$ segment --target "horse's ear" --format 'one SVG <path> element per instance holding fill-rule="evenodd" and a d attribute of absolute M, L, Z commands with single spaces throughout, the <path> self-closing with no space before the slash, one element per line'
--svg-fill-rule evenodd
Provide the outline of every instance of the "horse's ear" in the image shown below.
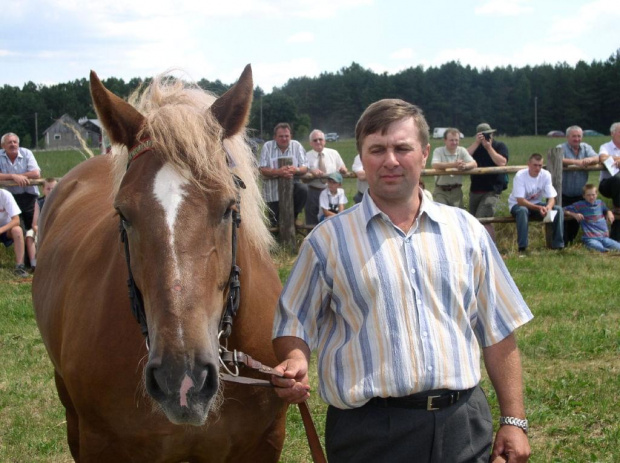
<path fill-rule="evenodd" d="M 128 103 L 105 88 L 95 72 L 91 70 L 90 77 L 90 90 L 95 109 L 99 118 L 112 142 L 126 145 L 129 148 L 135 143 L 137 135 L 141 128 L 144 122 L 144 117 L 134 108 Z"/>
<path fill-rule="evenodd" d="M 210 108 L 212 113 L 218 121 L 224 130 L 224 134 L 223 138 L 227 138 L 236 134 L 245 127 L 251 106 L 253 94 L 253 84 L 252 73 L 250 63 L 245 68 L 236 84 L 214 102 Z"/>

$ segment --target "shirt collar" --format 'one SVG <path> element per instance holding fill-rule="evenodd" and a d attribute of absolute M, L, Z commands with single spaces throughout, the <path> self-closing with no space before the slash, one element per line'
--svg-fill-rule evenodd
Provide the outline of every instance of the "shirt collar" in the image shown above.
<path fill-rule="evenodd" d="M 425 215 L 432 221 L 440 223 L 447 223 L 447 220 L 440 207 L 434 202 L 429 200 L 420 188 L 417 189 L 421 198 L 420 209 L 418 216 L 418 220 L 422 219 Z M 367 229 L 372 219 L 379 216 L 384 220 L 391 223 L 391 221 L 387 215 L 377 207 L 369 194 L 364 194 L 361 205 L 365 224 Z"/>

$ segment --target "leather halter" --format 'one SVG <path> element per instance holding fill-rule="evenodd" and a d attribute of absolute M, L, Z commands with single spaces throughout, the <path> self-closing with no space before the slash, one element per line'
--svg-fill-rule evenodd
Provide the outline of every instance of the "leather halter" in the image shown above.
<path fill-rule="evenodd" d="M 232 211 L 232 259 L 231 271 L 228 282 L 228 296 L 223 311 L 218 331 L 218 337 L 225 339 L 229 337 L 232 331 L 233 319 L 238 310 L 240 302 L 240 283 L 239 279 L 240 269 L 236 264 L 237 244 L 237 230 L 241 224 L 240 207 L 240 195 L 238 191 L 236 201 L 236 206 Z M 142 333 L 146 340 L 147 350 L 149 346 L 148 328 L 143 299 L 140 289 L 136 285 L 131 269 L 129 244 L 125 227 L 125 220 L 121 216 L 119 226 L 120 238 L 124 245 L 125 255 L 128 271 L 128 278 L 127 282 L 132 312 L 140 326 Z M 153 149 L 153 141 L 149 138 L 144 138 L 128 152 L 127 171 L 132 162 L 145 153 Z M 232 174 L 237 190 L 247 188 L 242 180 L 237 174 Z M 234 162 L 227 151 L 227 162 L 230 167 L 234 167 Z"/>

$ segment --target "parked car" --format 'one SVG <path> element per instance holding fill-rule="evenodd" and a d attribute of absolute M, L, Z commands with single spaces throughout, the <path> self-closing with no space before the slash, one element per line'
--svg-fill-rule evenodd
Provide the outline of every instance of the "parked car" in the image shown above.
<path fill-rule="evenodd" d="M 333 133 L 326 133 L 325 136 L 325 141 L 337 141 L 339 140 L 339 136 L 337 133 L 331 132 Z"/>
<path fill-rule="evenodd" d="M 589 129 L 583 131 L 583 135 L 586 136 L 604 136 L 603 134 L 597 131 Z"/>
<path fill-rule="evenodd" d="M 437 139 L 439 138 L 443 138 L 445 131 L 449 128 L 439 127 L 433 129 L 432 137 Z M 459 138 L 463 139 L 465 135 L 461 132 L 459 132 Z"/>
<path fill-rule="evenodd" d="M 563 131 L 558 130 L 555 130 L 548 132 L 547 136 L 550 137 L 565 137 L 565 135 Z"/>

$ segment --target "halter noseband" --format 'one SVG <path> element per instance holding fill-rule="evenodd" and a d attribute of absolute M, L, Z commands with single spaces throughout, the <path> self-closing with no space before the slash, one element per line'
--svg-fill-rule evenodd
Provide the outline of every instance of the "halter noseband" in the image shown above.
<path fill-rule="evenodd" d="M 240 207 L 240 188 L 245 190 L 246 186 L 241 178 L 235 174 L 232 174 L 237 190 L 236 206 L 232 211 L 232 259 L 231 271 L 228 282 L 229 293 L 224 307 L 218 330 L 218 337 L 225 339 L 229 337 L 232 331 L 233 319 L 237 312 L 240 304 L 240 267 L 236 265 L 237 243 L 237 230 L 241 224 Z M 128 278 L 127 282 L 132 312 L 140 326 L 142 333 L 146 340 L 147 350 L 149 346 L 148 328 L 142 295 L 136 284 L 131 269 L 129 244 L 123 218 L 121 216 L 119 226 L 121 241 L 124 245 L 125 257 L 128 270 Z M 132 161 L 152 149 L 153 143 L 152 139 L 147 138 L 142 140 L 128 152 L 127 171 Z M 236 164 L 224 146 L 227 156 L 227 165 L 232 168 Z"/>

